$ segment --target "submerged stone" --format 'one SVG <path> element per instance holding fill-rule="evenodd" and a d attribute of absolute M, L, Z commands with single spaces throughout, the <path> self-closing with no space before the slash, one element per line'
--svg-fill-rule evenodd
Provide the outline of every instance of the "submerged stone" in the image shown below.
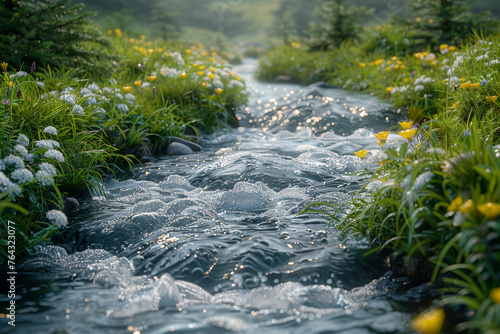
<path fill-rule="evenodd" d="M 181 155 L 192 154 L 193 150 L 188 146 L 184 144 L 177 142 L 173 142 L 168 145 L 166 154 L 171 155 Z"/>

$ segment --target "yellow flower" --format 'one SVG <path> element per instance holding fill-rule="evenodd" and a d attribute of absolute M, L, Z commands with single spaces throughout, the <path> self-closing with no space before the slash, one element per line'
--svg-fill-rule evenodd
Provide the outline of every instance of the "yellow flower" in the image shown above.
<path fill-rule="evenodd" d="M 387 72 L 389 72 L 393 69 L 391 67 L 387 67 L 385 70 Z"/>
<path fill-rule="evenodd" d="M 433 19 L 429 19 L 428 22 L 430 24 L 431 24 L 435 21 Z"/>
<path fill-rule="evenodd" d="M 186 78 L 187 74 L 184 72 L 181 73 L 177 76 L 182 79 Z"/>
<path fill-rule="evenodd" d="M 421 18 L 418 17 L 414 20 L 418 23 L 421 22 Z"/>
<path fill-rule="evenodd" d="M 163 48 L 158 48 L 158 52 L 160 53 L 163 52 Z"/>
<path fill-rule="evenodd" d="M 384 61 L 383 59 L 379 59 L 377 60 L 373 63 L 377 66 L 381 65 L 385 62 Z"/>
<path fill-rule="evenodd" d="M 354 152 L 354 155 L 362 159 L 363 160 L 367 154 L 367 150 L 359 150 L 361 151 Z"/>
<path fill-rule="evenodd" d="M 447 44 L 444 44 L 440 45 L 439 49 L 440 47 L 440 50 L 444 50 L 448 48 L 448 45 Z"/>
<path fill-rule="evenodd" d="M 462 82 L 465 82 L 466 80 L 463 76 L 461 79 Z"/>
<path fill-rule="evenodd" d="M 421 54 L 425 57 L 424 58 L 428 56 L 429 54 L 429 52 L 424 52 Z"/>
<path fill-rule="evenodd" d="M 208 55 L 208 53 L 209 52 L 205 51 L 201 53 L 201 56 L 204 57 Z"/>
<path fill-rule="evenodd" d="M 448 48 L 450 52 L 452 52 L 456 51 L 456 47 L 455 46 L 451 46 Z"/>
<path fill-rule="evenodd" d="M 475 90 L 477 90 L 479 88 L 480 84 L 481 83 L 473 83 L 469 85 L 471 86 L 470 87 L 474 89 Z"/>
<path fill-rule="evenodd" d="M 205 65 L 201 65 L 201 67 L 200 65 L 198 69 L 200 70 L 204 70 L 206 66 Z"/>
<path fill-rule="evenodd" d="M 451 107 L 452 108 L 457 108 L 459 105 L 460 101 L 458 101 L 454 103 Z"/>
<path fill-rule="evenodd" d="M 394 64 L 394 69 L 399 69 L 400 67 L 400 65 L 396 64 L 395 66 Z"/>
<path fill-rule="evenodd" d="M 130 38 L 129 41 L 130 43 L 134 43 L 135 41 L 135 39 L 134 38 Z"/>
<path fill-rule="evenodd" d="M 215 68 L 213 67 L 212 66 L 209 70 L 211 71 L 209 72 L 215 72 Z"/>
<path fill-rule="evenodd" d="M 166 58 L 170 56 L 169 53 L 165 53 L 162 55 Z"/>
<path fill-rule="evenodd" d="M 241 80 L 241 77 L 240 76 L 236 76 L 235 79 L 237 80 Z"/>
<path fill-rule="evenodd" d="M 154 53 L 154 49 L 150 49 L 147 51 L 151 54 Z"/>
<path fill-rule="evenodd" d="M 143 41 L 147 38 L 146 37 L 145 35 L 141 35 L 141 38 L 140 36 L 141 41 Z"/>
<path fill-rule="evenodd" d="M 470 85 L 470 82 L 467 82 L 460 85 L 461 90 L 462 89 L 469 89 Z"/>
<path fill-rule="evenodd" d="M 149 81 L 153 81 L 152 82 L 156 80 L 157 78 L 157 76 L 156 75 L 152 75 L 148 77 Z"/>
<path fill-rule="evenodd" d="M 227 60 L 226 59 L 222 59 L 221 62 L 223 64 L 227 63 Z"/>
<path fill-rule="evenodd" d="M 408 78 L 404 78 L 403 80 L 406 84 L 409 80 Z M 404 69 L 404 65 L 403 66 L 402 64 L 401 69 Z"/>
<path fill-rule="evenodd" d="M 395 57 L 394 55 L 392 58 L 393 61 L 396 61 L 397 59 L 396 55 Z"/>
<path fill-rule="evenodd" d="M 472 200 L 470 199 L 465 202 L 465 203 L 460 206 L 458 210 L 462 213 L 465 214 L 469 214 L 473 212 L 474 208 L 474 204 Z"/>
<path fill-rule="evenodd" d="M 215 62 L 216 60 L 216 59 L 212 57 L 213 58 L 209 58 L 210 63 L 211 62 Z"/>
<path fill-rule="evenodd" d="M 399 125 L 405 130 L 411 129 L 409 128 L 412 126 L 413 122 L 399 122 Z"/>
<path fill-rule="evenodd" d="M 193 65 L 193 67 L 197 67 L 200 65 L 197 63 L 193 63 L 192 67 Z"/>
<path fill-rule="evenodd" d="M 459 210 L 459 209 L 463 204 L 463 199 L 460 197 L 462 196 L 457 196 L 450 204 L 447 209 L 447 212 L 455 212 Z"/>
<path fill-rule="evenodd" d="M 11 89 L 13 85 L 13 82 L 11 81 L 9 81 L 8 84 Z"/>
<path fill-rule="evenodd" d="M 377 134 L 375 134 L 375 137 L 382 142 L 386 143 L 389 133 L 390 135 L 390 131 L 383 131 L 385 132 L 381 132 Z"/>
<path fill-rule="evenodd" d="M 208 73 L 208 77 L 211 79 L 214 79 L 215 75 L 211 73 L 209 75 Z"/>
<path fill-rule="evenodd" d="M 212 56 L 216 57 L 217 56 L 217 52 L 212 52 Z"/>
<path fill-rule="evenodd" d="M 141 80 L 138 80 L 134 82 L 134 85 L 137 86 L 141 86 L 142 82 Z"/>
<path fill-rule="evenodd" d="M 292 47 L 296 48 L 300 47 L 300 43 L 296 42 L 292 42 L 291 45 Z"/>
<path fill-rule="evenodd" d="M 107 30 L 107 33 L 111 35 L 113 33 L 111 29 Z"/>
<path fill-rule="evenodd" d="M 206 87 L 207 83 L 206 82 L 202 82 L 202 86 L 205 87 Z"/>
<path fill-rule="evenodd" d="M 479 212 L 485 216 L 490 220 L 494 220 L 500 216 L 500 204 L 496 203 L 495 203 L 490 202 L 478 205 L 477 204 L 477 208 Z"/>
<path fill-rule="evenodd" d="M 388 61 L 387 60 L 386 65 L 391 65 L 392 63 L 392 61 Z"/>
<path fill-rule="evenodd" d="M 120 29 L 119 30 L 118 28 L 114 30 L 115 34 L 119 37 L 122 37 L 122 33 Z"/>
<path fill-rule="evenodd" d="M 3 70 L 3 72 L 7 72 L 8 65 L 9 64 L 4 61 L 0 64 Z"/>
<path fill-rule="evenodd" d="M 128 93 L 129 92 L 132 90 L 132 87 L 127 85 L 128 86 L 124 86 L 123 89 L 124 91 Z"/>
<path fill-rule="evenodd" d="M 492 301 L 496 304 L 500 304 L 500 287 L 496 287 L 498 288 L 492 288 L 494 289 L 490 290 L 490 297 Z"/>
<path fill-rule="evenodd" d="M 422 55 L 419 51 L 419 53 L 415 53 L 414 56 L 417 58 L 421 58 L 421 54 Z"/>
<path fill-rule="evenodd" d="M 487 95 L 486 100 L 491 103 L 495 103 L 498 97 L 499 96 L 490 96 L 488 97 Z"/>
<path fill-rule="evenodd" d="M 203 76 L 204 74 L 204 72 L 203 71 L 199 71 L 195 73 L 199 76 Z"/>
<path fill-rule="evenodd" d="M 390 93 L 392 91 L 393 87 L 391 86 L 390 86 L 386 88 L 385 91 Z"/>
<path fill-rule="evenodd" d="M 445 313 L 443 309 L 439 308 L 438 309 L 434 309 L 424 314 L 417 315 L 411 322 L 412 329 L 419 332 L 423 334 L 439 334 L 444 323 Z"/>
<path fill-rule="evenodd" d="M 358 65 L 362 68 L 365 68 L 366 66 L 366 64 L 365 63 L 361 63 Z"/>
<path fill-rule="evenodd" d="M 409 130 L 402 131 L 398 133 L 401 136 L 407 140 L 411 143 L 413 139 L 416 132 L 416 129 L 407 129 Z"/>
<path fill-rule="evenodd" d="M 185 52 L 185 53 L 189 55 L 190 53 L 191 55 L 191 50 L 190 49 L 186 49 Z"/>
<path fill-rule="evenodd" d="M 215 91 L 217 94 L 221 94 L 223 91 L 223 89 L 221 88 L 216 88 Z"/>
<path fill-rule="evenodd" d="M 437 62 L 433 61 L 429 64 L 432 66 L 436 66 L 437 64 Z"/>

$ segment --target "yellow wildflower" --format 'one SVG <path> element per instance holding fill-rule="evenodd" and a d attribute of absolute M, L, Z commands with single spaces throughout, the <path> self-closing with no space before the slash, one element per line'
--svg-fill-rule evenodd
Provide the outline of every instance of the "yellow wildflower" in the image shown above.
<path fill-rule="evenodd" d="M 386 65 L 391 65 L 392 63 L 392 61 L 388 61 L 387 60 Z"/>
<path fill-rule="evenodd" d="M 431 24 L 435 21 L 433 19 L 429 19 L 428 22 L 430 24 Z"/>
<path fill-rule="evenodd" d="M 418 23 L 421 22 L 421 18 L 418 17 L 414 20 Z"/>
<path fill-rule="evenodd" d="M 135 41 L 135 39 L 134 38 L 130 38 L 129 41 L 130 43 L 134 43 Z"/>
<path fill-rule="evenodd" d="M 373 67 L 375 65 L 374 62 L 369 62 L 368 66 L 369 65 L 371 67 Z"/>
<path fill-rule="evenodd" d="M 215 74 L 210 73 L 209 75 L 208 73 L 208 77 L 211 79 L 214 79 L 215 78 Z"/>
<path fill-rule="evenodd" d="M 366 67 L 366 63 L 362 63 L 364 62 L 360 63 L 359 65 L 361 68 L 365 68 Z"/>
<path fill-rule="evenodd" d="M 474 204 L 472 200 L 470 199 L 465 202 L 465 203 L 460 206 L 458 210 L 462 213 L 465 214 L 469 214 L 473 212 L 474 208 Z"/>
<path fill-rule="evenodd" d="M 158 52 L 160 53 L 163 52 L 163 48 L 158 48 Z"/>
<path fill-rule="evenodd" d="M 377 66 L 379 66 L 383 64 L 384 62 L 384 60 L 383 59 L 379 59 L 377 60 L 373 63 Z"/>
<path fill-rule="evenodd" d="M 189 55 L 190 53 L 191 55 L 191 50 L 190 49 L 186 49 L 185 52 L 185 53 Z"/>
<path fill-rule="evenodd" d="M 419 53 L 415 53 L 414 56 L 417 58 L 421 58 L 421 54 L 422 55 L 419 51 Z"/>
<path fill-rule="evenodd" d="M 213 67 L 212 66 L 209 70 L 211 71 L 209 72 L 215 72 L 215 68 Z"/>
<path fill-rule="evenodd" d="M 241 77 L 240 76 L 236 76 L 235 79 L 237 80 L 241 80 Z"/>
<path fill-rule="evenodd" d="M 490 297 L 492 301 L 496 304 L 500 304 L 500 287 L 496 287 L 498 288 L 492 288 L 494 289 L 490 290 Z"/>
<path fill-rule="evenodd" d="M 113 33 L 111 29 L 107 30 L 107 33 L 111 35 Z"/>
<path fill-rule="evenodd" d="M 362 159 L 363 160 L 367 154 L 367 150 L 359 150 L 361 151 L 354 152 L 354 155 Z"/>
<path fill-rule="evenodd" d="M 200 70 L 204 70 L 206 66 L 205 65 L 199 66 L 198 70 L 199 69 Z"/>
<path fill-rule="evenodd" d="M 166 58 L 170 56 L 169 53 L 165 53 L 162 55 Z"/>
<path fill-rule="evenodd" d="M 212 56 L 216 57 L 217 56 L 217 52 L 212 52 Z"/>
<path fill-rule="evenodd" d="M 413 139 L 416 132 L 416 129 L 407 129 L 409 130 L 402 131 L 398 133 L 401 136 L 407 140 L 411 143 Z"/>
<path fill-rule="evenodd" d="M 375 134 L 375 137 L 382 142 L 386 142 L 389 134 L 390 134 L 390 131 L 383 131 L 385 132 L 381 132 L 377 134 Z"/>
<path fill-rule="evenodd" d="M 147 51 L 151 54 L 154 53 L 154 49 L 150 49 Z"/>
<path fill-rule="evenodd" d="M 477 204 L 477 208 L 479 212 L 485 216 L 490 220 L 494 220 L 500 216 L 500 204 L 496 203 L 495 203 L 490 202 L 478 205 Z"/>
<path fill-rule="evenodd" d="M 463 76 L 461 79 L 462 82 L 465 82 L 466 80 Z"/>
<path fill-rule="evenodd" d="M 227 60 L 226 59 L 222 59 L 221 62 L 223 64 L 227 63 Z"/>
<path fill-rule="evenodd" d="M 142 82 L 141 80 L 138 80 L 134 82 L 134 85 L 137 86 L 141 86 Z"/>
<path fill-rule="evenodd" d="M 202 82 L 202 86 L 205 87 L 206 87 L 207 83 L 206 82 Z"/>
<path fill-rule="evenodd" d="M 444 50 L 448 48 L 448 45 L 446 44 L 441 44 L 439 48 L 440 50 Z"/>
<path fill-rule="evenodd" d="M 391 67 L 387 67 L 385 70 L 387 72 L 389 72 L 393 69 Z"/>
<path fill-rule="evenodd" d="M 385 91 L 390 93 L 392 91 L 393 87 L 391 86 L 390 86 L 386 88 Z"/>
<path fill-rule="evenodd" d="M 397 59 L 396 55 L 395 57 L 394 55 L 392 58 L 393 61 L 396 61 Z"/>
<path fill-rule="evenodd" d="M 184 72 L 181 73 L 177 76 L 182 79 L 186 78 L 187 74 Z"/>
<path fill-rule="evenodd" d="M 444 323 L 445 313 L 443 309 L 439 308 L 438 309 L 434 309 L 424 314 L 420 314 L 413 319 L 411 323 L 412 329 L 423 334 L 439 334 Z"/>
<path fill-rule="evenodd" d="M 119 37 L 122 37 L 122 33 L 120 29 L 119 30 L 118 28 L 114 30 L 115 34 Z"/>
<path fill-rule="evenodd" d="M 301 43 L 293 42 L 291 44 L 292 47 L 297 48 L 301 45 L 299 44 Z"/>
<path fill-rule="evenodd" d="M 199 76 L 203 76 L 204 75 L 204 71 L 199 71 L 195 73 Z"/>
<path fill-rule="evenodd" d="M 462 89 L 469 89 L 470 85 L 470 82 L 467 82 L 460 85 L 461 90 Z"/>
<path fill-rule="evenodd" d="M 436 66 L 437 64 L 437 62 L 433 61 L 429 64 L 432 66 Z"/>
<path fill-rule="evenodd" d="M 147 38 L 146 37 L 145 35 L 141 35 L 141 38 L 140 36 L 141 41 L 143 41 Z"/>
<path fill-rule="evenodd" d="M 156 80 L 157 78 L 157 76 L 156 75 L 152 75 L 148 77 L 149 81 L 153 81 L 152 82 Z"/>
<path fill-rule="evenodd" d="M 128 93 L 132 90 L 132 87 L 128 85 L 127 85 L 123 87 L 123 90 Z"/>
<path fill-rule="evenodd" d="M 448 48 L 450 52 L 452 52 L 456 51 L 456 47 L 455 46 L 451 46 Z"/>
<path fill-rule="evenodd" d="M 495 103 L 497 100 L 498 96 L 488 96 L 487 95 L 486 100 L 491 103 Z"/>
<path fill-rule="evenodd" d="M 197 63 L 193 63 L 192 67 L 193 65 L 193 67 L 197 67 L 200 65 Z"/>
<path fill-rule="evenodd" d="M 460 101 L 458 101 L 454 103 L 451 107 L 452 108 L 457 108 L 459 105 Z"/>
<path fill-rule="evenodd" d="M 409 80 L 408 78 L 404 78 L 403 80 L 406 84 Z M 403 66 L 402 64 L 401 69 L 404 69 L 404 65 Z"/>
<path fill-rule="evenodd" d="M 428 56 L 429 54 L 429 52 L 423 52 L 422 54 L 424 58 Z"/>
<path fill-rule="evenodd" d="M 235 75 L 236 74 L 233 70 L 232 72 L 228 73 L 229 78 L 230 77 Z"/>
<path fill-rule="evenodd" d="M 8 84 L 11 89 L 13 86 L 13 82 L 11 81 L 9 81 Z"/>
<path fill-rule="evenodd" d="M 9 64 L 4 61 L 0 64 L 3 70 L 3 72 L 7 72 L 8 65 Z"/>
<path fill-rule="evenodd" d="M 395 66 L 394 64 L 394 69 L 399 69 L 400 67 L 400 65 L 396 64 Z"/>
<path fill-rule="evenodd" d="M 479 88 L 480 84 L 481 83 L 473 83 L 469 85 L 471 86 L 470 87 L 474 89 L 475 90 L 477 90 Z"/>
<path fill-rule="evenodd" d="M 223 91 L 223 89 L 221 88 L 216 88 L 215 91 L 217 94 L 221 94 Z"/>
<path fill-rule="evenodd" d="M 214 57 L 210 58 L 209 59 L 210 62 L 215 62 L 216 60 L 216 58 L 212 58 Z"/>
<path fill-rule="evenodd" d="M 455 212 L 459 210 L 459 209 L 463 204 L 463 199 L 460 197 L 462 196 L 457 196 L 450 204 L 447 209 L 447 212 Z"/>
<path fill-rule="evenodd" d="M 204 57 L 208 55 L 208 53 L 209 52 L 205 51 L 201 53 L 201 56 Z"/>
<path fill-rule="evenodd" d="M 412 126 L 413 122 L 409 121 L 411 122 L 399 122 L 399 125 L 405 130 L 411 129 L 409 128 Z"/>

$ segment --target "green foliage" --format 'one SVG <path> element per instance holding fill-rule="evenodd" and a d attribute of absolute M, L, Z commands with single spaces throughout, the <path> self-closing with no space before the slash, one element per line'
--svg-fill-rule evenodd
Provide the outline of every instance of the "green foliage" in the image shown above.
<path fill-rule="evenodd" d="M 55 67 L 68 66 L 92 67 L 98 57 L 103 57 L 92 47 L 96 44 L 103 44 L 107 41 L 91 25 L 88 18 L 95 14 L 88 12 L 81 12 L 83 5 L 76 5 L 66 8 L 66 6 L 70 0 L 54 0 L 22 1 L 4 0 L 0 9 L 0 59 L 18 68 L 22 67 L 26 70 L 30 69 L 34 61 L 37 65 L 50 65 Z"/>
<path fill-rule="evenodd" d="M 347 7 L 343 4 L 346 0 L 324 0 L 321 6 L 316 11 L 320 19 L 320 23 L 313 23 L 311 30 L 311 35 L 309 43 L 312 50 L 326 50 L 330 48 L 338 48 L 344 42 L 350 40 L 356 40 L 358 37 L 358 32 L 361 28 L 360 22 L 362 18 L 373 14 L 374 10 L 363 7 L 357 7 L 353 6 Z"/>
<path fill-rule="evenodd" d="M 474 30 L 486 33 L 490 32 L 497 23 L 490 17 L 488 12 L 484 12 L 480 14 L 473 14 L 468 5 L 472 0 L 419 0 L 410 2 L 410 7 L 415 19 L 407 22 L 416 32 L 413 38 L 418 46 L 436 46 L 449 43 L 454 44 L 458 44 L 472 38 Z"/>

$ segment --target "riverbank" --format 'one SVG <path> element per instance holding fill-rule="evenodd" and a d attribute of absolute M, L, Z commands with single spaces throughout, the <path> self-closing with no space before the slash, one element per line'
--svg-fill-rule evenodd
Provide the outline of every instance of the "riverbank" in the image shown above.
<path fill-rule="evenodd" d="M 236 122 L 234 109 L 246 101 L 245 83 L 231 68 L 223 54 L 215 50 L 207 50 L 201 45 L 185 47 L 177 43 L 164 43 L 149 41 L 144 37 L 138 40 L 126 37 L 118 29 L 109 33 L 113 43 L 103 50 L 116 60 L 102 59 L 92 74 L 78 68 L 42 69 L 33 64 L 29 73 L 17 69 L 3 61 L 0 83 L 1 104 L 0 109 L 1 132 L 0 171 L 0 204 L 2 233 L 2 263 L 7 257 L 7 234 L 9 220 L 16 223 L 17 235 L 15 256 L 19 258 L 42 240 L 47 240 L 67 223 L 62 212 L 65 198 L 75 196 L 85 190 L 91 193 L 102 193 L 102 179 L 107 175 L 121 176 L 132 164 L 150 160 L 156 155 L 164 153 L 177 154 L 188 153 L 198 146 L 175 138 L 196 140 L 200 131 L 208 133 Z M 52 209 L 55 214 L 45 216 Z"/>
<path fill-rule="evenodd" d="M 260 78 L 270 80 L 284 75 L 301 82 L 322 81 L 348 89 L 362 90 L 390 101 L 408 112 L 408 121 L 395 128 L 389 128 L 373 137 L 387 158 L 366 188 L 370 196 L 355 200 L 347 218 L 337 225 L 347 237 L 365 237 L 375 250 L 391 248 L 401 261 L 404 274 L 416 280 L 435 282 L 444 295 L 431 308 L 447 310 L 446 322 L 450 322 L 456 308 L 468 310 L 460 313 L 460 323 L 454 330 L 472 329 L 486 334 L 499 327 L 500 297 L 500 251 L 498 247 L 500 239 L 500 156 L 498 135 L 500 104 L 500 46 L 498 37 L 491 37 L 458 47 L 444 44 L 434 50 L 428 49 L 415 53 L 371 51 L 349 46 L 327 52 L 309 52 L 299 46 L 277 48 L 261 58 L 258 74 Z M 437 326 L 439 330 L 443 324 L 444 313 L 432 311 L 427 318 L 421 317 L 415 320 L 415 328 L 426 334 L 425 326 Z M 363 150 L 355 153 L 362 160 L 378 150 Z M 396 138 L 404 138 L 405 144 L 391 145 Z M 449 329 L 455 325 L 448 323 Z"/>

